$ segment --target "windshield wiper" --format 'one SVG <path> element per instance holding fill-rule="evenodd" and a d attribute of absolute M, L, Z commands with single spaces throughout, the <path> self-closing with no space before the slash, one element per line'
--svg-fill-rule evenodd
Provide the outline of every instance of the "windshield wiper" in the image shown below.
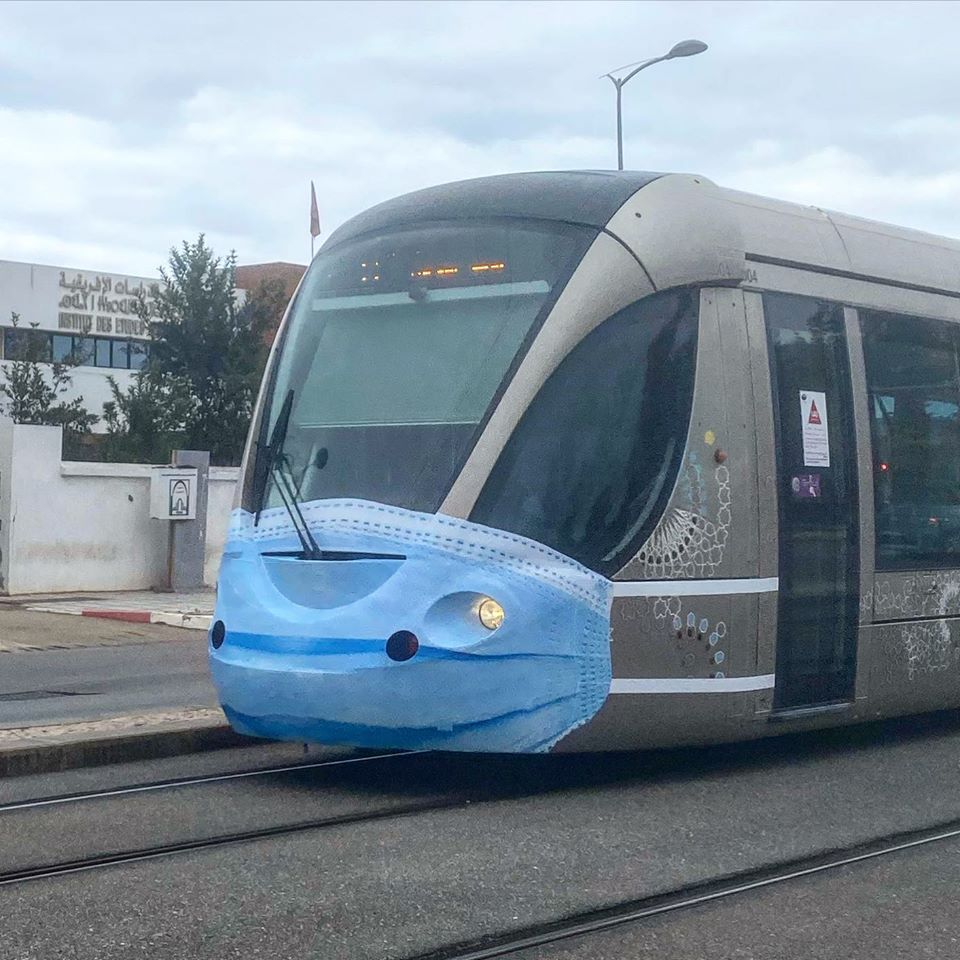
<path fill-rule="evenodd" d="M 283 450 L 294 398 L 294 391 L 289 389 L 264 452 L 260 476 L 255 525 L 259 520 L 267 497 L 270 478 L 274 479 L 283 504 L 292 522 L 303 549 L 302 559 L 311 560 L 321 559 L 323 554 L 312 534 L 300 509 L 299 494 L 293 483 L 288 457 Z"/>

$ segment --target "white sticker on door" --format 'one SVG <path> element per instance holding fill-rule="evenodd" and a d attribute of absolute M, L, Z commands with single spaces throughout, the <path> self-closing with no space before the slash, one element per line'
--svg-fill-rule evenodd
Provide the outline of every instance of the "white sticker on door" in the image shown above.
<path fill-rule="evenodd" d="M 829 436 L 825 393 L 816 391 L 800 390 L 800 397 L 804 467 L 829 467 Z"/>

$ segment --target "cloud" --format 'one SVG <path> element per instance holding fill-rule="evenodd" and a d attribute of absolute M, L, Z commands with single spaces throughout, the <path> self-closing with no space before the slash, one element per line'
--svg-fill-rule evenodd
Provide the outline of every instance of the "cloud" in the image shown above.
<path fill-rule="evenodd" d="M 629 166 L 696 171 L 728 186 L 960 235 L 960 124 L 955 118 L 952 38 L 960 24 L 960 8 L 949 4 L 887 3 L 865 18 L 862 5 L 811 3 L 359 3 L 273 4 L 6 4 L 0 10 L 0 178 L 0 257 L 133 272 L 153 272 L 170 246 L 203 230 L 218 250 L 236 249 L 242 261 L 307 258 L 309 180 L 316 181 L 325 232 L 359 210 L 401 192 L 444 181 L 516 170 L 611 166 L 615 160 L 613 88 L 597 76 L 614 65 L 663 51 L 678 39 L 701 35 L 712 47 L 701 57 L 662 64 L 642 73 L 624 91 L 625 150 Z"/>
<path fill-rule="evenodd" d="M 437 130 L 385 131 L 364 117 L 345 117 L 337 112 L 306 118 L 273 97 L 239 99 L 223 89 L 208 86 L 182 105 L 179 116 L 151 141 L 125 143 L 121 128 L 105 121 L 58 112 L 0 110 L 0 141 L 19 145 L 0 154 L 0 179 L 24 187 L 2 201 L 0 248 L 7 259 L 37 256 L 73 265 L 153 272 L 172 243 L 203 230 L 217 249 L 236 248 L 244 260 L 303 258 L 309 245 L 276 247 L 276 237 L 306 239 L 307 183 L 317 180 L 325 227 L 331 228 L 357 211 L 392 195 L 456 176 L 479 176 L 490 172 L 535 168 L 546 156 L 553 167 L 595 166 L 608 146 L 597 139 L 569 136 L 471 143 Z M 90 263 L 88 257 L 114 256 L 115 261 Z M 49 253 L 44 251 L 44 230 L 50 235 Z"/>
<path fill-rule="evenodd" d="M 960 230 L 960 171 L 954 170 L 925 175 L 883 170 L 870 159 L 854 155 L 835 147 L 828 147 L 790 160 L 743 168 L 731 173 L 727 185 L 754 192 L 879 220 L 917 227 L 935 233 L 956 235 Z"/>

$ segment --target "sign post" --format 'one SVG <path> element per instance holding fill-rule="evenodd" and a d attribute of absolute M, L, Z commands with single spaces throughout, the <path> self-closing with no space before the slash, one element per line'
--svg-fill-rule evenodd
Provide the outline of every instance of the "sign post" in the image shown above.
<path fill-rule="evenodd" d="M 151 480 L 150 503 L 150 517 L 169 521 L 168 561 L 166 589 L 175 592 L 200 589 L 204 586 L 204 568 L 209 466 L 209 451 L 174 450 L 172 455 L 173 465 L 154 468 Z"/>

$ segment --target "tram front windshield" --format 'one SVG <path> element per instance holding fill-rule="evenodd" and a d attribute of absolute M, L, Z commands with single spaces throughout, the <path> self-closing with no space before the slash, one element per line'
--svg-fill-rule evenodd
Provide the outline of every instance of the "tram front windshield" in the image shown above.
<path fill-rule="evenodd" d="M 260 434 L 260 452 L 291 392 L 291 409 L 283 446 L 283 461 L 304 501 L 338 497 L 361 498 L 422 511 L 436 511 L 451 485 L 500 386 L 596 233 L 580 227 L 517 220 L 498 224 L 442 224 L 364 237 L 320 254 L 310 268 L 286 327 Z M 264 506 L 280 506 L 279 492 L 268 483 Z"/>

